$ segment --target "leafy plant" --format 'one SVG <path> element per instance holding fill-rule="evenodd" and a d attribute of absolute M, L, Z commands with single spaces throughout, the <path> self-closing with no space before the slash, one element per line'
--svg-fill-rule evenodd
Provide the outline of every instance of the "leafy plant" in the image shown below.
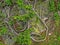
<path fill-rule="evenodd" d="M 25 5 L 25 9 L 30 10 L 32 9 L 32 5 Z"/>
<path fill-rule="evenodd" d="M 13 5 L 12 4 L 11 0 L 5 0 L 6 5 L 11 6 L 9 5 Z"/>
<path fill-rule="evenodd" d="M 60 2 L 58 2 L 57 7 L 58 5 L 58 10 L 60 10 Z"/>
<path fill-rule="evenodd" d="M 34 15 L 34 12 L 30 12 L 27 14 L 25 14 L 21 16 L 22 15 L 16 15 L 12 17 L 13 19 L 20 20 L 27 21 L 34 17 L 35 13 Z"/>
<path fill-rule="evenodd" d="M 19 43 L 19 45 L 31 45 L 31 40 L 30 35 L 31 29 L 29 29 L 25 30 L 25 31 L 20 33 L 16 40 L 16 43 Z"/>
<path fill-rule="evenodd" d="M 0 16 L 5 17 L 7 16 L 0 10 Z"/>
<path fill-rule="evenodd" d="M 4 45 L 1 41 L 0 44 L 0 45 Z"/>
<path fill-rule="evenodd" d="M 56 12 L 54 13 L 54 17 L 56 25 L 57 26 L 59 26 L 60 21 L 60 17 L 58 13 Z"/>
<path fill-rule="evenodd" d="M 17 5 L 21 8 L 24 8 L 24 5 L 22 0 L 18 0 L 16 1 Z"/>
<path fill-rule="evenodd" d="M 56 10 L 54 2 L 54 0 L 50 0 L 49 3 L 49 10 L 51 11 L 55 11 Z"/>
<path fill-rule="evenodd" d="M 60 42 L 60 36 L 59 36 L 57 38 Z"/>
<path fill-rule="evenodd" d="M 7 28 L 5 26 L 1 26 L 3 27 L 0 27 L 0 35 L 5 35 L 3 34 L 7 33 Z"/>

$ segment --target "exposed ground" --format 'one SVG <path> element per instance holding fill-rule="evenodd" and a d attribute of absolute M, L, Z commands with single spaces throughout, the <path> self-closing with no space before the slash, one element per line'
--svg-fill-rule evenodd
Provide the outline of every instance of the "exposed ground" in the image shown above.
<path fill-rule="evenodd" d="M 18 1 L 14 0 L 0 0 L 0 44 L 3 45 L 60 45 L 60 1 L 58 0 L 16 0 Z"/>

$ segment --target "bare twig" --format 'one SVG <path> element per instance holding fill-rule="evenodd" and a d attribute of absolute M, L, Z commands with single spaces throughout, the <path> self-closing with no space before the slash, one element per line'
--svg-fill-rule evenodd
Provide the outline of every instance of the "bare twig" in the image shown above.
<path fill-rule="evenodd" d="M 37 13 L 34 8 L 31 9 L 34 11 L 37 16 L 45 26 L 46 28 L 46 37 L 42 40 L 36 41 L 38 40 L 35 40 L 32 36 L 31 39 L 37 42 L 43 41 L 47 39 L 46 38 L 48 35 L 48 28 L 46 24 Z M 29 1 L 28 4 L 30 5 Z"/>
<path fill-rule="evenodd" d="M 17 35 L 19 34 L 15 32 L 14 29 L 12 29 L 8 22 L 8 21 L 5 20 L 4 22 L 8 25 L 8 29 L 9 28 L 11 32 Z"/>

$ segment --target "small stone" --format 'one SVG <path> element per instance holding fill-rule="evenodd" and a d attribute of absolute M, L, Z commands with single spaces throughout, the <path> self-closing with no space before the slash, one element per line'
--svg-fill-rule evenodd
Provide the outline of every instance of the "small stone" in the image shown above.
<path fill-rule="evenodd" d="M 48 34 L 51 35 L 51 33 Z"/>

